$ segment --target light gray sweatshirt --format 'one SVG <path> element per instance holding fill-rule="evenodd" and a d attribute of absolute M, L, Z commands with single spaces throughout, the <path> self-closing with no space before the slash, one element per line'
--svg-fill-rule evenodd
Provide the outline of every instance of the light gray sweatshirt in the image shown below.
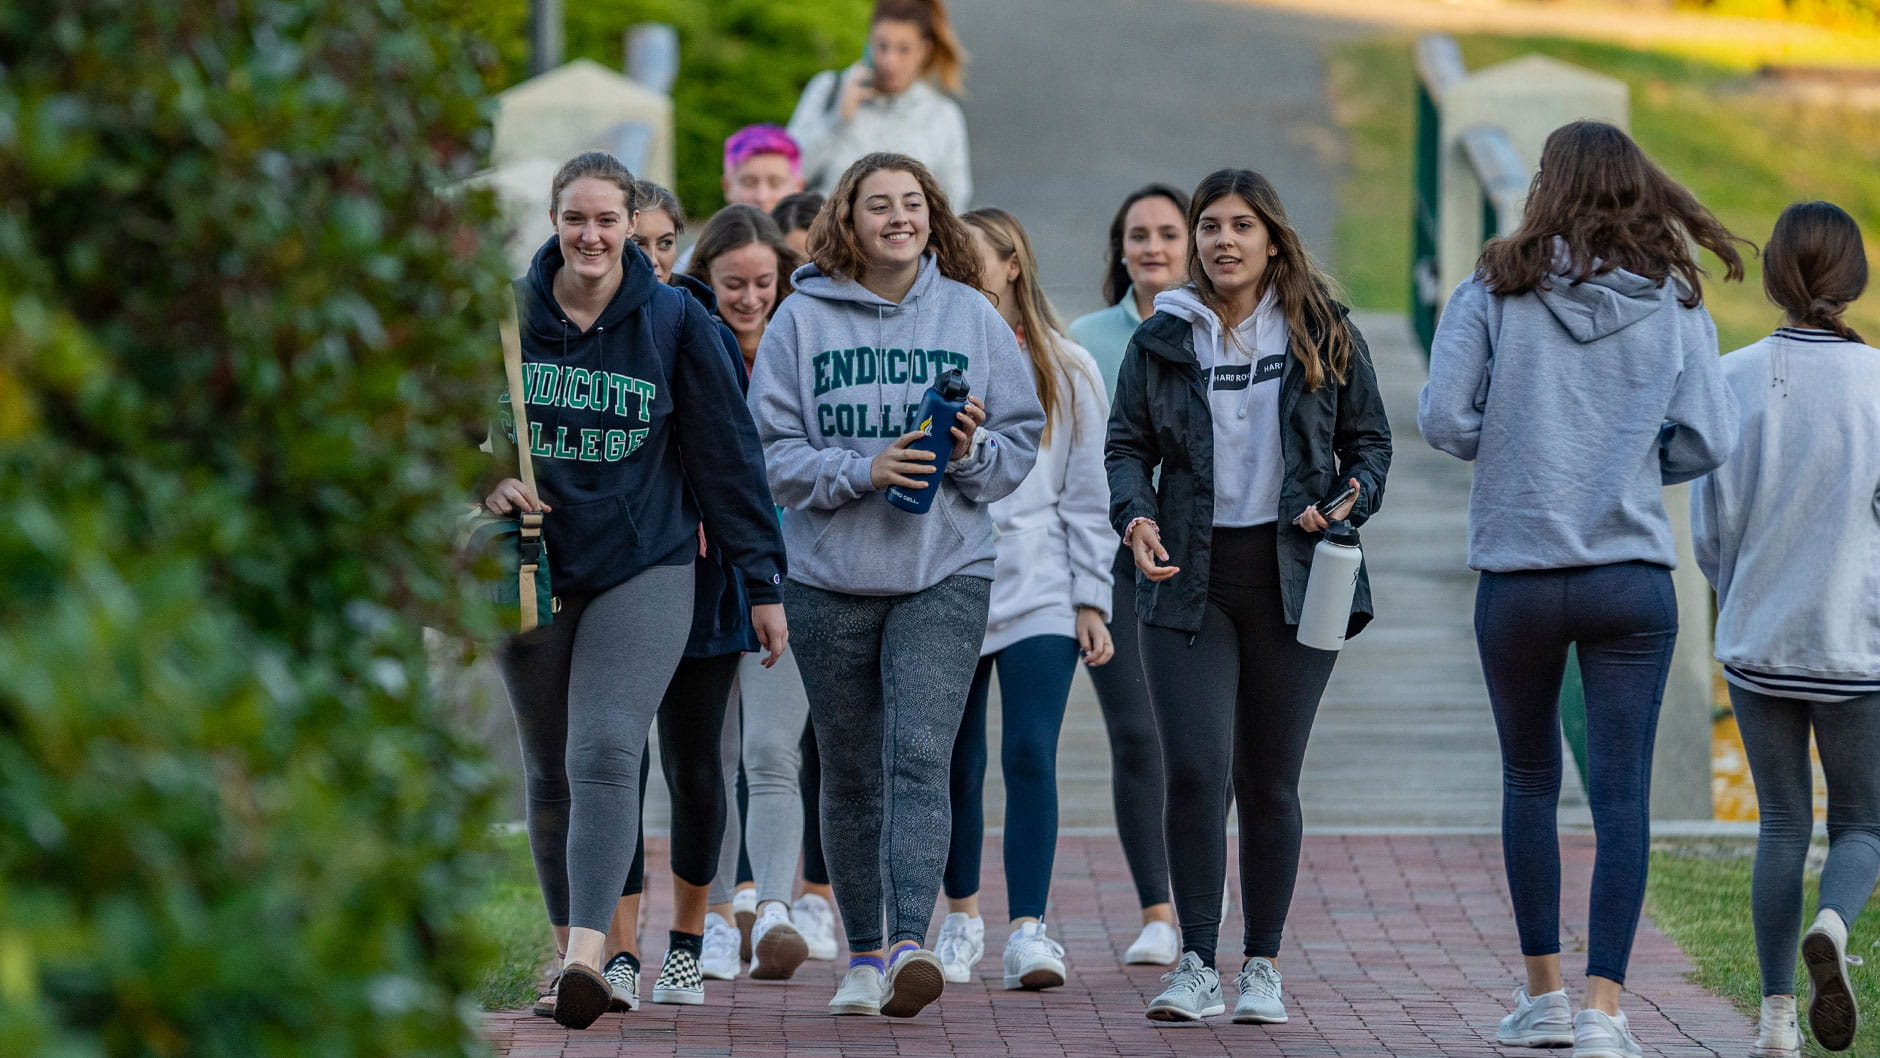
<path fill-rule="evenodd" d="M 848 165 L 868 153 L 884 151 L 906 154 L 925 164 L 937 180 L 956 214 L 969 208 L 972 189 L 967 129 L 959 104 L 923 78 L 898 95 L 873 95 L 863 102 L 851 119 L 843 122 L 834 98 L 840 87 L 842 71 L 822 71 L 805 88 L 787 129 L 799 145 L 806 188 L 830 195 Z"/>
<path fill-rule="evenodd" d="M 1693 487 L 1692 517 L 1696 562 L 1719 593 L 1715 655 L 1728 666 L 1768 676 L 1813 678 L 1793 683 L 1837 681 L 1869 687 L 1880 680 L 1880 350 L 1825 333 L 1786 328 L 1722 359 L 1722 371 L 1740 406 L 1744 428 L 1740 446 L 1728 464 Z M 1806 698 L 1821 696 L 1791 688 L 1780 693 Z"/>
<path fill-rule="evenodd" d="M 1576 284 L 1558 276 L 1544 288 L 1516 296 L 1496 296 L 1475 276 L 1459 285 L 1446 305 L 1432 345 L 1429 380 L 1419 396 L 1418 426 L 1431 446 L 1476 464 L 1471 488 L 1469 566 L 1496 572 L 1593 566 L 1636 560 L 1675 568 L 1675 545 L 1660 488 L 1697 478 L 1722 463 L 1736 445 L 1736 407 L 1720 371 L 1715 328 L 1704 307 L 1684 308 L 1676 279 L 1660 284 L 1622 269 Z"/>
<path fill-rule="evenodd" d="M 803 266 L 792 276 L 797 290 L 780 305 L 760 342 L 748 393 L 775 501 L 784 507 L 781 519 L 791 579 L 830 591 L 873 596 L 912 594 L 955 574 L 993 578 L 996 540 L 989 505 L 1016 490 L 1034 465 L 1044 420 L 1028 361 L 1011 330 L 979 290 L 943 277 L 930 254 L 922 259 L 917 280 L 898 305 L 851 281 L 826 276 L 812 264 Z M 925 392 L 941 370 L 958 367 L 988 412 L 970 453 L 930 479 L 940 491 L 926 514 L 907 513 L 890 505 L 871 482 L 871 460 L 898 437 L 911 429 Z"/>

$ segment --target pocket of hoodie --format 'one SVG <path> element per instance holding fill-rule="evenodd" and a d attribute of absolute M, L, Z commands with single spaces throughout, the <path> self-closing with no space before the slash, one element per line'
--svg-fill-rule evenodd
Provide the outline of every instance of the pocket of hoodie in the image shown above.
<path fill-rule="evenodd" d="M 576 504 L 556 505 L 547 517 L 555 591 L 559 594 L 588 595 L 619 583 L 638 557 L 639 534 L 629 498 L 621 495 Z"/>

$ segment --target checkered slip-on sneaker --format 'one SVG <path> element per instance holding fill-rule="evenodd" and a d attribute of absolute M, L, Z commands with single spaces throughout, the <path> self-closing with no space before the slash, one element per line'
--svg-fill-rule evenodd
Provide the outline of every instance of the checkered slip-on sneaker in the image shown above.
<path fill-rule="evenodd" d="M 702 1005 L 704 1001 L 704 979 L 697 956 L 685 949 L 673 949 L 668 951 L 652 990 L 652 1002 L 659 1004 Z"/>
<path fill-rule="evenodd" d="M 610 1009 L 615 1012 L 638 1011 L 640 1004 L 638 989 L 638 970 L 624 953 L 618 953 L 608 962 L 603 970 L 603 974 L 612 988 L 613 997 Z"/>

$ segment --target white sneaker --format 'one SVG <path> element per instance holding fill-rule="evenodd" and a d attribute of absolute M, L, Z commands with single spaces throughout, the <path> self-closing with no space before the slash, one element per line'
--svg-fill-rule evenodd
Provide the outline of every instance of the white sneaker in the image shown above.
<path fill-rule="evenodd" d="M 733 917 L 739 934 L 738 958 L 749 962 L 752 958 L 753 930 L 756 918 L 757 906 L 757 897 L 755 886 L 734 889 L 732 904 Z"/>
<path fill-rule="evenodd" d="M 1530 997 L 1523 987 L 1513 993 L 1514 1010 L 1502 1018 L 1498 1027 L 1496 1043 L 1505 1046 L 1540 1047 L 1562 1047 L 1574 1045 L 1575 1032 L 1571 1002 L 1564 989 Z"/>
<path fill-rule="evenodd" d="M 790 915 L 792 921 L 805 941 L 810 959 L 825 961 L 834 960 L 838 954 L 834 928 L 834 912 L 826 899 L 814 893 L 805 893 L 792 904 Z"/>
<path fill-rule="evenodd" d="M 702 976 L 707 979 L 724 980 L 734 980 L 739 976 L 740 962 L 738 955 L 738 935 L 734 927 L 721 915 L 715 912 L 708 912 L 705 918 L 700 969 Z"/>
<path fill-rule="evenodd" d="M 1796 997 L 1776 995 L 1762 997 L 1758 1036 L 1749 1053 L 1752 1058 L 1801 1058 L 1801 1041 L 1796 1012 Z"/>
<path fill-rule="evenodd" d="M 1194 1021 L 1223 1013 L 1225 1009 L 1218 976 L 1213 968 L 1204 965 L 1194 952 L 1184 953 L 1176 968 L 1161 976 L 1167 987 L 1150 1003 L 1145 1016 L 1152 1021 Z"/>
<path fill-rule="evenodd" d="M 763 980 L 784 980 L 789 978 L 807 957 L 807 946 L 798 930 L 794 927 L 784 906 L 778 901 L 763 903 L 752 932 L 752 957 L 749 974 L 752 978 Z"/>
<path fill-rule="evenodd" d="M 857 965 L 850 968 L 837 992 L 827 1006 L 831 1015 L 880 1015 L 885 982 L 882 972 L 872 965 Z"/>
<path fill-rule="evenodd" d="M 1610 1016 L 1599 1010 L 1588 1008 L 1577 1013 L 1573 1020 L 1574 1036 L 1572 1058 L 1643 1058 L 1642 1048 L 1630 1032 L 1626 1015 L 1622 1012 Z"/>
<path fill-rule="evenodd" d="M 983 918 L 958 912 L 948 913 L 944 919 L 935 950 L 940 960 L 945 980 L 954 983 L 971 982 L 974 970 L 985 954 Z"/>
<path fill-rule="evenodd" d="M 1263 957 L 1253 957 L 1248 959 L 1236 978 L 1240 994 L 1232 1019 L 1235 1023 L 1250 1024 L 1283 1024 L 1289 1021 L 1289 1013 L 1284 1005 L 1280 973 L 1271 960 Z"/>
<path fill-rule="evenodd" d="M 933 951 L 917 948 L 890 955 L 890 967 L 885 979 L 880 1011 L 885 1016 L 901 1018 L 913 1017 L 942 994 L 945 986 L 945 978 L 940 961 Z"/>
<path fill-rule="evenodd" d="M 1006 989 L 1038 990 L 1063 986 L 1066 977 L 1065 952 L 1063 946 L 1047 935 L 1045 922 L 1033 921 L 1023 924 L 1008 936 L 1003 955 L 1004 985 Z"/>
<path fill-rule="evenodd" d="M 1180 958 L 1180 935 L 1172 924 L 1158 920 L 1145 923 L 1136 939 L 1125 951 L 1123 962 L 1128 965 L 1172 965 Z"/>
<path fill-rule="evenodd" d="M 1807 1014 L 1812 1034 L 1819 1045 L 1830 1051 L 1846 1050 L 1851 1045 L 1858 1027 L 1858 1008 L 1847 970 L 1848 965 L 1862 965 L 1860 957 L 1846 955 L 1847 926 L 1837 912 L 1823 908 L 1802 938 L 1801 955 L 1812 984 Z"/>

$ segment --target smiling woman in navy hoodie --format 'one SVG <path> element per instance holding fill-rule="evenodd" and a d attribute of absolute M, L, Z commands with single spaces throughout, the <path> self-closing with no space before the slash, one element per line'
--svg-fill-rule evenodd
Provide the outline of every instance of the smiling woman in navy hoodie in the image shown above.
<path fill-rule="evenodd" d="M 550 199 L 556 234 L 537 253 L 527 276 L 517 282 L 530 451 L 537 467 L 540 496 L 514 477 L 502 480 L 484 501 L 494 514 L 522 509 L 547 511 L 545 538 L 560 608 L 551 624 L 505 642 L 498 659 L 517 722 L 526 773 L 530 842 L 546 906 L 565 955 L 555 1012 L 558 1023 L 583 1029 L 609 1008 L 615 996 L 601 972 L 607 927 L 628 874 L 639 807 L 638 774 L 651 721 L 685 648 L 690 622 L 670 619 L 692 611 L 699 524 L 752 583 L 770 588 L 769 599 L 754 597 L 750 615 L 760 642 L 774 654 L 786 648 L 787 628 L 774 594 L 785 565 L 755 435 L 734 369 L 702 304 L 659 282 L 643 254 L 625 250 L 636 219 L 632 173 L 609 155 L 592 151 L 568 162 L 556 175 Z"/>
<path fill-rule="evenodd" d="M 995 554 L 990 503 L 1014 492 L 1034 464 L 1044 418 L 1027 361 L 1010 329 L 976 287 L 979 259 L 929 170 L 903 154 L 867 154 L 848 168 L 810 232 L 811 262 L 795 272 L 796 293 L 783 302 L 763 336 L 749 390 L 794 564 L 784 597 L 799 629 L 799 664 L 822 757 L 823 844 L 852 955 L 848 975 L 830 1006 L 831 1013 L 912 1016 L 945 988 L 940 962 L 923 946 L 949 844 L 949 763 L 985 629 Z M 923 436 L 912 421 L 928 386 L 950 367 L 964 372 L 974 398 L 950 429 L 954 449 L 942 473 L 912 444 Z M 939 490 L 924 515 L 897 509 L 880 493 L 892 486 Z"/>

